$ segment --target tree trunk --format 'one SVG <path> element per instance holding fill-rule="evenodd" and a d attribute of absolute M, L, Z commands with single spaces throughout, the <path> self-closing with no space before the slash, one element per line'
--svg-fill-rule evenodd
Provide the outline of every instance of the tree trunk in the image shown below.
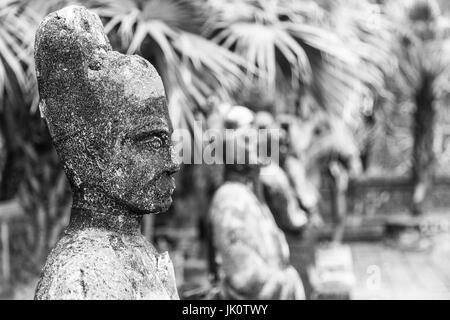
<path fill-rule="evenodd" d="M 370 165 L 370 162 L 372 154 L 371 154 L 373 147 L 374 140 L 373 138 L 375 123 L 375 117 L 372 113 L 372 115 L 365 116 L 363 122 L 364 120 L 365 127 L 369 134 L 365 137 L 362 148 L 360 152 L 360 156 L 362 167 L 363 172 L 365 172 L 369 169 Z"/>
<path fill-rule="evenodd" d="M 334 161 L 329 164 L 329 172 L 331 180 L 331 200 L 333 220 L 333 230 L 332 241 L 336 243 L 341 243 L 343 239 L 344 235 L 346 218 L 347 214 L 347 192 L 348 188 L 349 176 L 347 170 L 339 163 Z"/>
<path fill-rule="evenodd" d="M 424 75 L 421 86 L 417 93 L 415 98 L 416 108 L 414 116 L 414 122 L 413 133 L 414 141 L 412 163 L 413 195 L 411 211 L 415 215 L 421 215 L 424 209 L 423 207 L 428 192 L 432 184 L 436 164 L 436 160 L 434 152 L 434 137 L 436 112 L 434 104 L 434 98 L 432 90 L 432 76 Z"/>

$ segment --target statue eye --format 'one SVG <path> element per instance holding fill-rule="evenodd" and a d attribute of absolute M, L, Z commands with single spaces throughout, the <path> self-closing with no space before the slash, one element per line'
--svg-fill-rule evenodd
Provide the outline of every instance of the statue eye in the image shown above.
<path fill-rule="evenodd" d="M 155 150 L 157 150 L 163 147 L 167 144 L 168 144 L 168 134 L 165 132 L 153 131 L 155 132 L 143 132 L 136 135 L 131 138 L 133 142 L 145 148 L 149 147 Z"/>
<path fill-rule="evenodd" d="M 154 149 L 158 149 L 162 147 L 163 145 L 163 139 L 161 137 L 155 136 L 153 136 L 149 138 L 147 143 Z"/>

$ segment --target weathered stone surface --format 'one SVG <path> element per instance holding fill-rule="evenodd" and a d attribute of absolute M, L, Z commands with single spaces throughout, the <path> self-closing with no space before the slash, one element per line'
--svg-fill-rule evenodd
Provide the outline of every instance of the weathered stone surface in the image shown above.
<path fill-rule="evenodd" d="M 98 16 L 79 6 L 70 6 L 47 16 L 41 24 L 36 34 L 35 57 L 41 103 L 40 108 L 74 193 L 73 205 L 70 224 L 63 236 L 49 256 L 36 292 L 35 299 L 161 299 L 178 298 L 172 266 L 167 254 L 159 255 L 140 233 L 142 214 L 163 212 L 171 205 L 171 195 L 175 187 L 172 174 L 178 170 L 170 138 L 171 128 L 162 82 L 152 65 L 140 57 L 121 54 L 112 50 Z"/>

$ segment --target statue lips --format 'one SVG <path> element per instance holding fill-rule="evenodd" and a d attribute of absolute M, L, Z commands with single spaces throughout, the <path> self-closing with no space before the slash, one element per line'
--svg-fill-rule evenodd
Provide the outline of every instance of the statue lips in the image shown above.
<path fill-rule="evenodd" d="M 154 206 L 157 213 L 163 212 L 168 210 L 172 203 L 172 195 L 175 189 L 175 178 L 164 173 L 156 180 L 159 187 L 157 188 L 158 200 L 155 200 Z"/>

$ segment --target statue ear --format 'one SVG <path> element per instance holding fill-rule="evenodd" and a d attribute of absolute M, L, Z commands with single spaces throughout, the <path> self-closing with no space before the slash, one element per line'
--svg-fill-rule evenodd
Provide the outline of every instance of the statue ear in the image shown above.
<path fill-rule="evenodd" d="M 84 154 L 86 157 L 87 162 L 91 163 L 96 166 L 96 167 L 102 171 L 106 170 L 106 166 L 103 160 L 104 160 L 104 155 L 100 150 L 99 148 L 94 145 L 95 144 L 90 142 L 92 141 L 88 141 L 87 143 L 83 145 L 84 149 Z"/>
<path fill-rule="evenodd" d="M 99 174 L 105 167 L 103 163 L 101 162 L 102 156 L 97 149 L 92 144 L 88 143 L 81 145 L 74 145 L 66 142 L 65 146 L 58 146 L 57 150 L 61 160 L 68 179 L 73 190 L 77 190 L 81 189 L 83 185 L 87 184 L 90 180 L 94 180 L 96 179 L 95 175 Z"/>

